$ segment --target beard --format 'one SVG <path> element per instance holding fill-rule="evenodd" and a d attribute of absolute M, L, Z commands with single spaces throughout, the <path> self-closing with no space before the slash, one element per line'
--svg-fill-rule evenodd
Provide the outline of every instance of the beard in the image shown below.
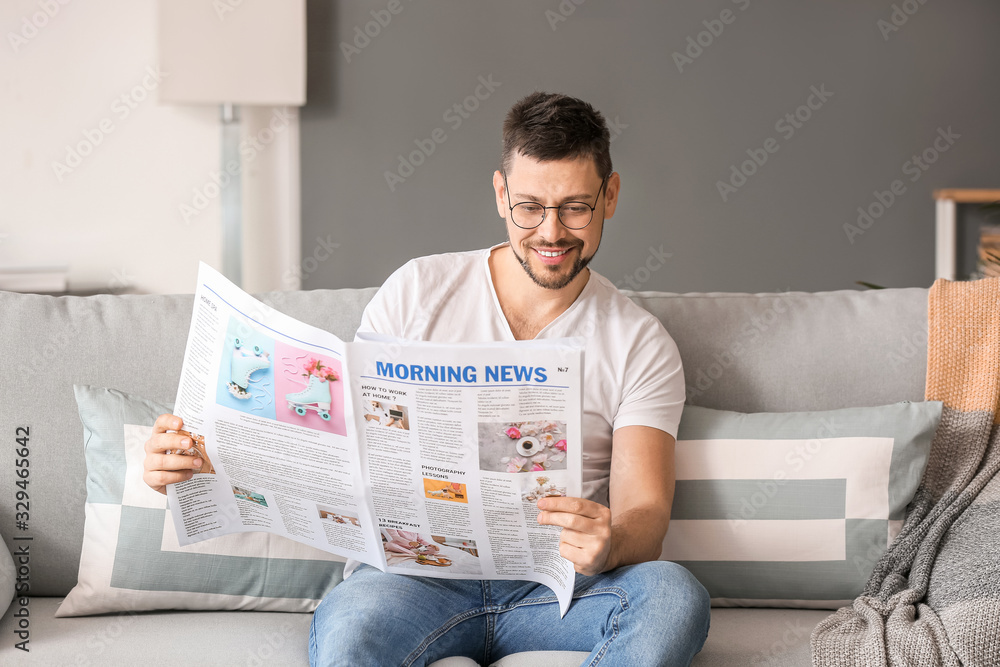
<path fill-rule="evenodd" d="M 536 270 L 530 263 L 527 255 L 523 257 L 519 255 L 513 244 L 508 237 L 508 242 L 512 252 L 526 273 L 535 284 L 543 288 L 556 290 L 564 288 L 571 283 L 590 262 L 594 256 L 584 257 L 582 253 L 582 244 L 574 247 L 579 247 L 581 252 L 567 271 L 565 267 L 551 267 L 543 264 Z M 556 246 L 533 246 L 530 248 L 550 249 L 555 250 L 565 248 Z"/>

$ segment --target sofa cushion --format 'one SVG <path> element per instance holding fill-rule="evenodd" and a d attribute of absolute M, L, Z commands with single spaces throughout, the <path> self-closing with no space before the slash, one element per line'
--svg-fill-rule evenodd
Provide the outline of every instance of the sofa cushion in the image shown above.
<path fill-rule="evenodd" d="M 0 551 L 0 617 L 5 613 L 15 596 L 15 591 L 16 569 L 10 552 L 0 539 L 0 544 L 3 548 Z"/>
<path fill-rule="evenodd" d="M 329 589 L 342 579 L 343 559 L 296 542 L 263 532 L 238 533 L 183 547 L 179 545 L 166 497 L 150 489 L 142 480 L 144 446 L 157 415 L 170 411 L 169 407 L 113 390 L 76 385 L 75 390 L 85 433 L 85 455 L 88 468 L 86 518 L 78 582 L 58 609 L 58 617 L 165 609 L 229 609 L 279 611 L 312 611 Z"/>
<path fill-rule="evenodd" d="M 661 558 L 682 563 L 702 582 L 717 606 L 837 608 L 859 595 L 876 561 L 900 529 L 907 505 L 915 493 L 928 459 L 930 443 L 941 416 L 941 402 L 903 403 L 871 408 L 850 408 L 831 411 L 747 414 L 687 406 L 682 416 L 676 447 L 676 488 L 670 523 Z"/>

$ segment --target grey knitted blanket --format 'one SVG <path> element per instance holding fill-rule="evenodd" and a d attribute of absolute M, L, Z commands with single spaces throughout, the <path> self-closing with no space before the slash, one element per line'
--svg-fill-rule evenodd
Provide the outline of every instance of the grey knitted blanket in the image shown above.
<path fill-rule="evenodd" d="M 840 666 L 1000 666 L 1000 474 L 1000 298 L 1000 278 L 958 283 L 939 279 L 930 290 L 928 320 L 929 330 L 926 399 L 944 402 L 943 417 L 934 438 L 928 465 L 901 532 L 877 564 L 861 596 L 820 623 L 811 634 L 812 661 L 817 667 Z"/>

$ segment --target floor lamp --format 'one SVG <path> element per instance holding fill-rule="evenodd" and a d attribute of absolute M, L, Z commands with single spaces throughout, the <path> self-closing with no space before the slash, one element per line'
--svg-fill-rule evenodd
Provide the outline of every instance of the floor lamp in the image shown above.
<path fill-rule="evenodd" d="M 158 8 L 159 64 L 165 75 L 159 89 L 159 102 L 169 104 L 218 105 L 221 111 L 222 137 L 220 171 L 229 177 L 228 183 L 220 186 L 223 236 L 222 273 L 238 285 L 242 284 L 243 253 L 240 130 L 239 105 L 277 106 L 303 106 L 306 98 L 306 0 L 256 0 L 252 2 L 207 2 L 203 0 L 160 0 Z"/>

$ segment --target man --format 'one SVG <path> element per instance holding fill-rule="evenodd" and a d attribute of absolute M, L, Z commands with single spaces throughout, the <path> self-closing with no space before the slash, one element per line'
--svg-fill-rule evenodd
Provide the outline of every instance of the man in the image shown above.
<path fill-rule="evenodd" d="M 409 339 L 476 342 L 586 336 L 583 434 L 584 498 L 549 497 L 538 499 L 538 522 L 562 527 L 560 551 L 578 571 L 573 604 L 561 620 L 553 591 L 534 582 L 451 580 L 387 574 L 369 566 L 348 564 L 346 581 L 335 587 L 315 611 L 310 642 L 310 659 L 314 665 L 424 665 L 448 656 L 467 656 L 485 665 L 511 653 L 535 650 L 591 651 L 587 665 L 687 665 L 704 643 L 709 623 L 708 594 L 685 568 L 658 559 L 673 497 L 673 448 L 684 397 L 683 373 L 676 345 L 657 320 L 619 293 L 611 283 L 586 267 L 600 245 L 604 221 L 614 216 L 621 180 L 610 164 L 610 135 L 603 117 L 587 103 L 561 95 L 534 93 L 515 103 L 505 119 L 501 168 L 492 177 L 498 212 L 506 222 L 508 242 L 486 250 L 433 256 L 411 261 L 392 275 L 365 310 L 360 329 Z M 163 415 L 147 445 L 146 480 L 154 489 L 190 477 L 191 457 L 163 457 L 161 452 L 179 447 L 180 436 L 164 433 L 180 419 Z"/>

